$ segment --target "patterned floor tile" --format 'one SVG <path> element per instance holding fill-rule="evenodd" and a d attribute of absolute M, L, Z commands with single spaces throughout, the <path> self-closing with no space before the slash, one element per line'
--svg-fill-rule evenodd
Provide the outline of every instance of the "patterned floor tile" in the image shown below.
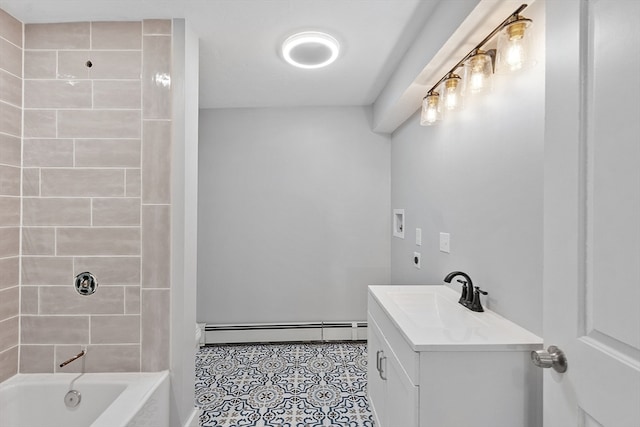
<path fill-rule="evenodd" d="M 196 357 L 196 405 L 204 410 L 199 425 L 207 427 L 374 427 L 366 396 L 366 380 L 367 360 L 365 343 L 337 343 L 271 344 L 210 346 L 201 348 Z"/>

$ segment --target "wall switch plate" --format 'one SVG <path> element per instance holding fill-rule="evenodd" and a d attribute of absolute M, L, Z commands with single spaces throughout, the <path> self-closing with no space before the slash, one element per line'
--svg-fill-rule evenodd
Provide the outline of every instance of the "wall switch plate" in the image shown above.
<path fill-rule="evenodd" d="M 415 236 L 417 246 L 421 246 L 422 244 L 422 232 L 421 228 L 416 228 L 416 238 Z"/>
<path fill-rule="evenodd" d="M 404 209 L 393 209 L 393 236 L 398 237 L 404 239 L 405 223 L 405 214 Z"/>
<path fill-rule="evenodd" d="M 415 268 L 420 269 L 421 267 L 421 254 L 418 252 L 414 252 L 413 256 L 413 260 Z"/>
<path fill-rule="evenodd" d="M 440 251 L 446 253 L 450 253 L 450 234 L 448 233 L 440 233 L 439 245 Z"/>

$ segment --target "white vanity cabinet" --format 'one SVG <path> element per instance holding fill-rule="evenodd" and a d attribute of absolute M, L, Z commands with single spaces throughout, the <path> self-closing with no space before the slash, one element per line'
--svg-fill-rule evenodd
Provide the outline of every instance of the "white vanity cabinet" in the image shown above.
<path fill-rule="evenodd" d="M 475 314 L 457 303 L 458 295 L 446 286 L 370 286 L 368 300 L 368 385 L 369 401 L 377 427 L 538 427 L 542 425 L 541 416 L 542 380 L 541 370 L 530 363 L 530 351 L 542 348 L 542 339 L 490 311 Z"/>

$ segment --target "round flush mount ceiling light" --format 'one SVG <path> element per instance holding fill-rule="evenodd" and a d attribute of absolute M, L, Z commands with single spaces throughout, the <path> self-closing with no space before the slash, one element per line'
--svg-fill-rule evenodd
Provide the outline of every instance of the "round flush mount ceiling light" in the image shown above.
<path fill-rule="evenodd" d="M 340 47 L 338 41 L 330 35 L 320 32 L 309 31 L 295 34 L 287 38 L 282 45 L 282 54 L 284 58 L 289 64 L 302 68 L 311 69 L 324 67 L 330 64 L 336 60 L 339 54 Z"/>

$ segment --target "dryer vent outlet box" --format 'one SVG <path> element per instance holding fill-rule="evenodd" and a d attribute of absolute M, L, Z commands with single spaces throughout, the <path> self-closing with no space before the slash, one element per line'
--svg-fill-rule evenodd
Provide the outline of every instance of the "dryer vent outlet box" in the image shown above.
<path fill-rule="evenodd" d="M 393 209 L 393 236 L 405 239 L 404 238 L 405 224 L 405 214 L 404 209 Z"/>

